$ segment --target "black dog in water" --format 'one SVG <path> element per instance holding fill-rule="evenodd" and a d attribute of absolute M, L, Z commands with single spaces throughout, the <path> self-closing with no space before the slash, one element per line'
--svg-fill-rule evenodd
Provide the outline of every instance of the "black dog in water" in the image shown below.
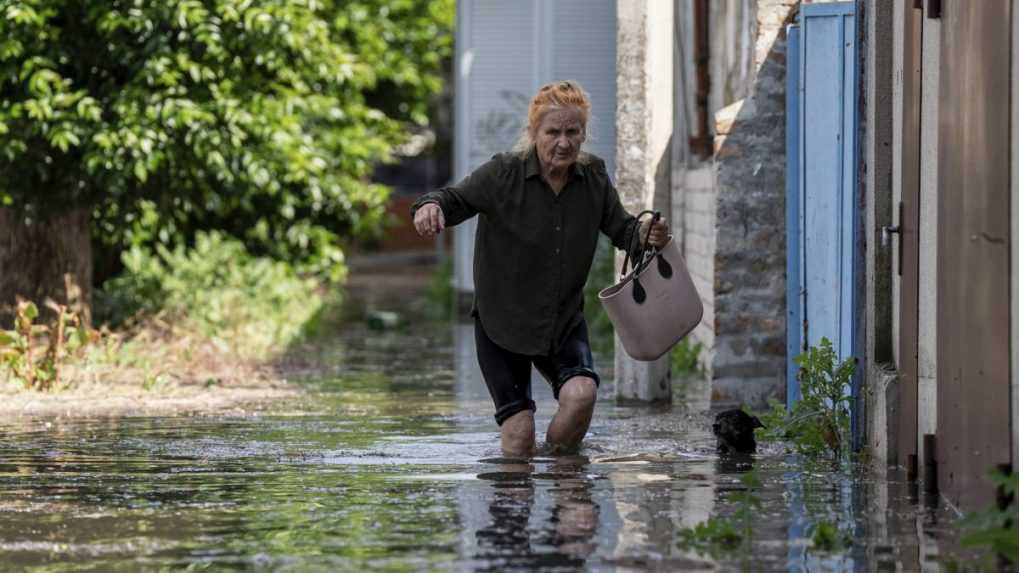
<path fill-rule="evenodd" d="M 732 453 L 747 454 L 756 452 L 756 442 L 754 436 L 754 429 L 765 427 L 756 416 L 750 415 L 739 409 L 731 409 L 717 413 L 712 428 L 713 432 L 717 439 L 716 451 L 721 454 L 728 454 Z"/>

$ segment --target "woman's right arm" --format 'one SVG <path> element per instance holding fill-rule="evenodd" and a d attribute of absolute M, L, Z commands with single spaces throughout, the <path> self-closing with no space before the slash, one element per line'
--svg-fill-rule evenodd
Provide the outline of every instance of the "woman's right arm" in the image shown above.
<path fill-rule="evenodd" d="M 411 209 L 419 232 L 422 230 L 419 219 L 426 225 L 438 215 L 442 217 L 437 227 L 432 227 L 432 231 L 436 232 L 447 226 L 454 226 L 479 213 L 486 213 L 492 208 L 491 196 L 493 189 L 498 186 L 497 175 L 501 170 L 501 160 L 497 156 L 481 166 L 458 183 L 423 195 L 415 202 Z M 432 208 L 420 212 L 427 204 L 436 204 L 440 210 L 439 214 Z"/>

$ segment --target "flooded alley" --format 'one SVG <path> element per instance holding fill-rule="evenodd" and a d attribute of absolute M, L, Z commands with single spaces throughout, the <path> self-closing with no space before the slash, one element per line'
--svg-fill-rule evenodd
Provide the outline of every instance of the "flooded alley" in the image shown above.
<path fill-rule="evenodd" d="M 767 443 L 754 460 L 728 461 L 715 456 L 705 386 L 696 382 L 677 382 L 674 406 L 619 406 L 612 401 L 611 362 L 600 355 L 600 369 L 606 376 L 591 433 L 580 456 L 501 459 L 489 399 L 475 361 L 470 324 L 427 323 L 379 333 L 358 322 L 328 349 L 335 373 L 302 382 L 308 394 L 302 399 L 243 414 L 66 421 L 31 420 L 3 427 L 0 456 L 0 570 L 77 571 L 194 570 L 365 571 L 674 571 L 697 570 L 803 571 L 940 570 L 954 543 L 953 515 L 895 476 L 811 467 Z M 715 516 L 737 512 L 745 489 L 739 478 L 752 467 L 760 481 L 750 522 L 752 534 L 736 548 L 693 548 L 683 543 L 682 531 Z M 813 548 L 811 536 L 821 522 L 835 525 L 848 542 L 829 553 Z M 546 383 L 535 377 L 538 431 L 543 432 L 555 410 Z"/>

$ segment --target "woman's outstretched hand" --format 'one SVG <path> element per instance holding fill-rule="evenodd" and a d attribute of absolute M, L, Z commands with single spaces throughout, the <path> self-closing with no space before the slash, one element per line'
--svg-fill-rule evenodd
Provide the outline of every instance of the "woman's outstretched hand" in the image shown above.
<path fill-rule="evenodd" d="M 420 236 L 433 236 L 443 230 L 445 226 L 444 216 L 442 211 L 438 204 L 434 203 L 427 203 L 419 208 L 416 212 L 414 218 L 414 226 Z"/>
<path fill-rule="evenodd" d="M 663 247 L 668 241 L 670 237 L 670 230 L 666 218 L 662 217 L 651 226 L 650 237 L 647 232 L 648 225 L 652 222 L 649 218 L 641 222 L 640 236 L 643 243 L 644 237 L 648 237 L 647 242 L 657 248 Z"/>

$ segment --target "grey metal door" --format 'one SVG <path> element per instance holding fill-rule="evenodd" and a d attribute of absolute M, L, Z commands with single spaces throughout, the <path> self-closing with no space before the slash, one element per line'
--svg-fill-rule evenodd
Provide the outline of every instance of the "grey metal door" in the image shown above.
<path fill-rule="evenodd" d="M 937 304 L 938 359 L 937 452 L 939 485 L 950 500 L 966 511 L 991 502 L 995 493 L 986 475 L 994 466 L 1010 462 L 1009 405 L 1009 162 L 1010 2 L 1005 0 L 943 2 L 939 127 L 938 283 Z"/>

